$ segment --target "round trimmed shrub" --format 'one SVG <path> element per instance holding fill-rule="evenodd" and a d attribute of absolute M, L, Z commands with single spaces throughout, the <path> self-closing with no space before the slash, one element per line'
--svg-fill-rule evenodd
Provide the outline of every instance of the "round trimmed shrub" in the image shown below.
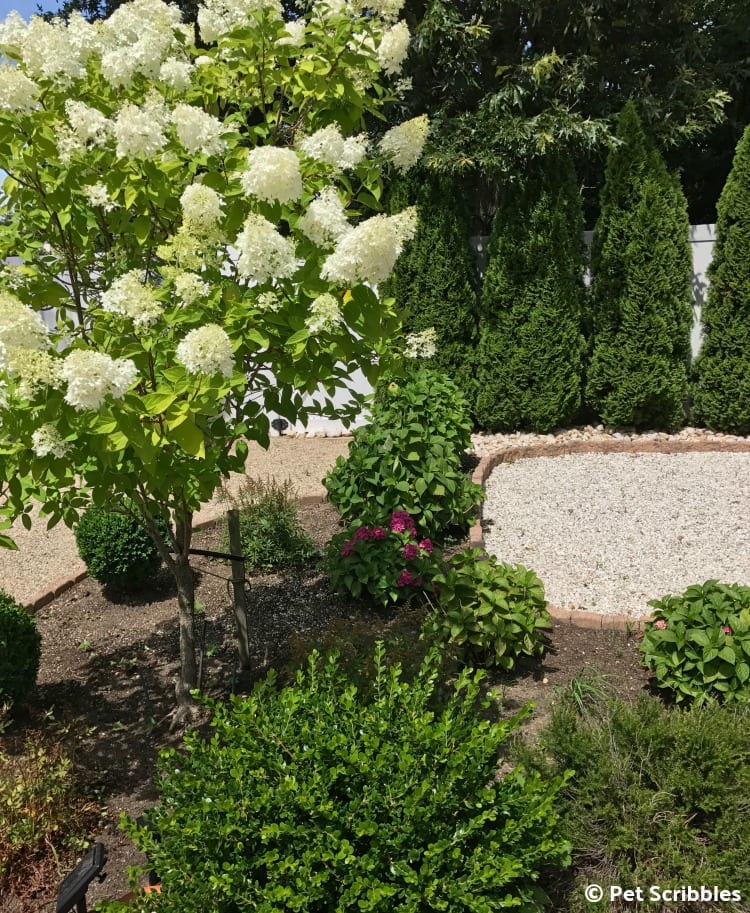
<path fill-rule="evenodd" d="M 153 542 L 145 529 L 128 515 L 92 505 L 84 513 L 75 529 L 75 537 L 80 557 L 86 563 L 89 574 L 102 584 L 118 591 L 128 591 L 137 589 L 154 577 L 161 565 L 161 559 Z M 165 535 L 167 530 L 163 523 Z"/>
<path fill-rule="evenodd" d="M 26 698 L 35 685 L 39 666 L 41 651 L 41 640 L 34 617 L 8 594 L 0 589 L 0 705 L 7 702 L 16 703 Z"/>
<path fill-rule="evenodd" d="M 125 828 L 161 877 L 160 913 L 202 913 L 207 910 L 305 911 L 312 913 L 335 911 L 494 911 L 510 907 L 530 913 L 542 913 L 546 899 L 538 883 L 542 869 L 568 863 L 569 845 L 557 837 L 559 794 L 568 774 L 545 779 L 518 766 L 498 776 L 498 761 L 525 712 L 499 722 L 484 718 L 490 702 L 482 699 L 480 675 L 464 670 L 442 700 L 435 652 L 412 681 L 405 680 L 397 664 L 389 665 L 381 643 L 375 653 L 375 676 L 370 687 L 359 691 L 340 671 L 335 655 L 323 662 L 314 653 L 292 686 L 279 690 L 272 674 L 246 698 L 233 696 L 229 704 L 212 703 L 214 735 L 209 740 L 195 730 L 186 734 L 184 751 L 167 750 L 161 755 L 160 804 L 147 812 L 144 828 L 131 820 Z"/>

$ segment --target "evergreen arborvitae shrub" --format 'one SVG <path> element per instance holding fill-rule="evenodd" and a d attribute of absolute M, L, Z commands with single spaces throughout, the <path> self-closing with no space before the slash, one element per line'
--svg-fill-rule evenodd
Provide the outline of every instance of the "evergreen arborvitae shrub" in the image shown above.
<path fill-rule="evenodd" d="M 406 244 L 389 280 L 380 287 L 380 293 L 394 297 L 402 314 L 404 331 L 410 335 L 434 327 L 436 334 L 436 355 L 421 362 L 451 377 L 472 405 L 475 399 L 474 355 L 478 337 L 478 302 L 476 262 L 469 241 L 469 227 L 458 187 L 447 178 L 430 177 L 421 172 L 395 184 L 390 196 L 389 207 L 399 210 L 410 204 L 417 205 L 419 217 L 418 227 L 414 238 Z"/>
<path fill-rule="evenodd" d="M 701 351 L 694 367 L 693 407 L 696 420 L 718 431 L 746 435 L 750 433 L 750 126 L 738 144 L 732 168 L 717 206 L 716 240 L 708 273 L 710 285 L 702 313 L 704 339 Z"/>
<path fill-rule="evenodd" d="M 692 269 L 687 204 L 676 178 L 669 174 L 659 152 L 650 150 L 635 107 L 629 102 L 620 114 L 617 136 L 623 143 L 610 152 L 601 200 L 601 213 L 595 229 L 592 251 L 591 326 L 591 358 L 587 369 L 586 402 L 607 424 L 673 430 L 684 424 L 688 387 L 692 309 L 691 277 Z"/>
<path fill-rule="evenodd" d="M 583 227 L 581 201 L 571 161 L 560 154 L 546 157 L 542 173 L 510 188 L 494 219 L 483 288 L 477 368 L 478 393 L 475 412 L 478 426 L 493 431 L 528 430 L 546 432 L 569 423 L 580 404 L 583 343 L 581 324 L 584 288 Z"/>
<path fill-rule="evenodd" d="M 161 559 L 151 538 L 143 526 L 128 515 L 96 506 L 90 506 L 84 513 L 75 529 L 75 537 L 80 557 L 85 562 L 89 574 L 98 581 L 114 590 L 126 592 L 138 589 L 155 576 L 161 565 Z M 167 526 L 162 523 L 163 534 L 167 536 Z"/>
<path fill-rule="evenodd" d="M 0 706 L 7 702 L 16 703 L 25 699 L 36 683 L 41 651 L 41 640 L 34 617 L 8 594 L 0 589 Z"/>

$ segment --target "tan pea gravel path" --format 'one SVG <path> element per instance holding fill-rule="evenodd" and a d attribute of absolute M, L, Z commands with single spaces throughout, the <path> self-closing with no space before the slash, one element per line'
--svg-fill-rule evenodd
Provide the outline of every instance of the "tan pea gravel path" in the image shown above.
<path fill-rule="evenodd" d="M 86 569 L 78 556 L 73 533 L 61 523 L 47 532 L 46 520 L 36 517 L 30 531 L 26 531 L 19 522 L 13 528 L 12 535 L 18 546 L 18 552 L 0 548 L 0 587 L 22 603 L 28 601 L 31 596 L 63 577 Z M 293 437 L 272 438 L 267 452 L 257 444 L 251 443 L 247 464 L 247 475 L 257 478 L 275 478 L 278 483 L 291 480 L 299 497 L 326 494 L 321 481 L 339 455 L 347 453 L 350 437 Z M 212 518 L 223 512 L 214 499 L 196 518 L 196 522 Z M 235 487 L 242 477 L 238 475 L 231 480 L 231 487 Z"/>

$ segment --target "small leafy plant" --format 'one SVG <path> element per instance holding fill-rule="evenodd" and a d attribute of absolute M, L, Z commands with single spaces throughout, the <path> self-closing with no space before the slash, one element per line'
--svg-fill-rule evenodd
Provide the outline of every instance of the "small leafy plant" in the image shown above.
<path fill-rule="evenodd" d="M 557 835 L 557 796 L 568 775 L 545 779 L 516 766 L 498 777 L 498 757 L 524 714 L 497 723 L 487 720 L 479 673 L 462 672 L 445 702 L 436 702 L 438 656 L 433 652 L 412 682 L 403 681 L 398 665 L 388 666 L 381 643 L 375 653 L 375 675 L 371 687 L 361 693 L 341 674 L 335 656 L 323 662 L 314 654 L 293 685 L 279 690 L 273 676 L 260 683 L 248 698 L 233 697 L 230 704 L 212 704 L 214 737 L 188 732 L 183 751 L 167 750 L 161 755 L 160 804 L 147 812 L 145 828 L 130 820 L 125 828 L 161 877 L 160 913 L 204 913 L 208 910 L 368 911 L 374 913 L 414 910 L 519 910 L 542 913 L 546 897 L 537 884 L 542 867 L 567 864 L 569 846 Z"/>
<path fill-rule="evenodd" d="M 455 556 L 442 574 L 433 579 L 438 596 L 438 606 L 425 624 L 425 635 L 443 644 L 449 644 L 457 648 L 467 662 L 498 666 L 506 671 L 513 669 L 519 658 L 541 656 L 545 649 L 544 631 L 552 626 L 547 608 L 543 584 L 534 572 L 519 565 L 501 564 L 492 556 L 486 558 L 480 549 L 467 549 Z"/>
<path fill-rule="evenodd" d="M 676 702 L 693 701 L 698 704 L 711 700 L 726 701 L 750 701 L 750 588 L 736 584 L 723 584 L 710 579 L 703 584 L 688 587 L 681 596 L 669 595 L 649 603 L 656 611 L 651 622 L 647 624 L 641 647 L 644 664 L 653 671 L 656 685 L 671 692 Z"/>
<path fill-rule="evenodd" d="M 370 526 L 354 523 L 348 530 L 332 537 L 326 552 L 326 561 L 330 584 L 334 592 L 348 593 L 357 598 L 368 593 L 375 602 L 384 607 L 406 600 L 417 591 L 431 589 L 433 579 L 440 569 L 441 553 L 428 537 L 420 538 L 413 519 L 406 511 L 393 511 L 387 526 Z"/>
<path fill-rule="evenodd" d="M 241 542 L 248 569 L 269 571 L 277 568 L 299 565 L 318 553 L 313 541 L 300 525 L 295 502 L 293 483 L 288 480 L 280 484 L 273 479 L 265 480 L 246 478 L 240 487 L 236 496 L 225 496 L 239 510 Z M 229 543 L 226 537 L 224 545 L 228 549 Z"/>
<path fill-rule="evenodd" d="M 0 589 L 0 706 L 6 703 L 16 703 L 24 700 L 35 685 L 38 672 L 41 652 L 41 639 L 34 616 L 19 604 L 6 592 Z"/>
<path fill-rule="evenodd" d="M 89 574 L 99 582 L 115 591 L 128 592 L 141 588 L 156 575 L 161 565 L 161 559 L 154 543 L 143 525 L 126 513 L 92 505 L 82 515 L 75 529 L 75 537 L 80 557 L 86 564 Z M 167 527 L 163 521 L 157 521 L 166 535 Z"/>
<path fill-rule="evenodd" d="M 347 458 L 340 457 L 324 480 L 329 498 L 345 521 L 384 525 L 394 510 L 405 510 L 412 516 L 423 535 L 438 541 L 465 531 L 484 492 L 462 471 L 462 454 L 470 444 L 471 425 L 466 402 L 457 387 L 446 376 L 423 368 L 410 379 L 379 384 L 372 408 L 371 423 L 355 430 Z"/>
<path fill-rule="evenodd" d="M 59 742 L 52 742 L 32 734 L 18 755 L 0 751 L 0 892 L 4 897 L 11 889 L 21 895 L 36 881 L 36 887 L 47 888 L 59 878 L 55 862 L 59 852 L 67 848 L 81 848 L 100 814 L 97 807 L 80 796 L 76 787 L 71 759 Z"/>

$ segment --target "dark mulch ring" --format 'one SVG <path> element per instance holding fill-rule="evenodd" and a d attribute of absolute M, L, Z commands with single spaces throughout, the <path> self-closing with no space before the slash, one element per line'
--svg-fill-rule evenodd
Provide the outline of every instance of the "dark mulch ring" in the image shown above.
<path fill-rule="evenodd" d="M 109 599 L 95 581 L 85 579 L 37 614 L 44 645 L 37 692 L 29 706 L 19 713 L 2 738 L 6 751 L 21 745 L 31 732 L 50 732 L 51 720 L 68 729 L 66 740 L 73 749 L 79 786 L 84 796 L 104 809 L 90 836 L 105 843 L 109 857 L 105 882 L 92 884 L 88 894 L 89 907 L 102 900 L 118 898 L 128 891 L 127 868 L 146 861 L 117 826 L 122 812 L 135 817 L 155 802 L 156 756 L 161 747 L 179 744 L 180 734 L 169 731 L 178 656 L 175 587 L 164 570 L 143 594 Z M 202 690 L 215 698 L 246 691 L 273 666 L 285 678 L 312 648 L 335 646 L 352 660 L 380 636 L 393 643 L 393 656 L 414 662 L 414 642 L 422 616 L 418 610 L 405 610 L 390 617 L 367 610 L 358 602 L 329 594 L 324 573 L 311 566 L 276 573 L 252 574 L 249 584 L 252 672 L 243 674 L 237 667 L 229 584 L 230 568 L 221 561 L 196 556 L 198 615 L 197 636 L 202 649 Z M 561 686 L 605 675 L 609 693 L 628 698 L 646 687 L 647 674 L 639 664 L 636 636 L 617 631 L 587 630 L 556 624 L 544 661 L 512 676 L 490 673 L 504 712 L 511 713 L 533 700 L 537 710 L 523 725 L 531 739 L 543 727 Z M 0 911 L 53 912 L 56 888 L 46 867 L 25 884 L 26 902 L 10 895 L 0 899 Z M 329 504 L 301 507 L 299 520 L 321 548 L 337 529 L 337 515 Z M 222 532 L 214 528 L 195 535 L 194 547 L 222 549 Z M 58 860 L 63 873 L 75 865 L 77 855 Z"/>

